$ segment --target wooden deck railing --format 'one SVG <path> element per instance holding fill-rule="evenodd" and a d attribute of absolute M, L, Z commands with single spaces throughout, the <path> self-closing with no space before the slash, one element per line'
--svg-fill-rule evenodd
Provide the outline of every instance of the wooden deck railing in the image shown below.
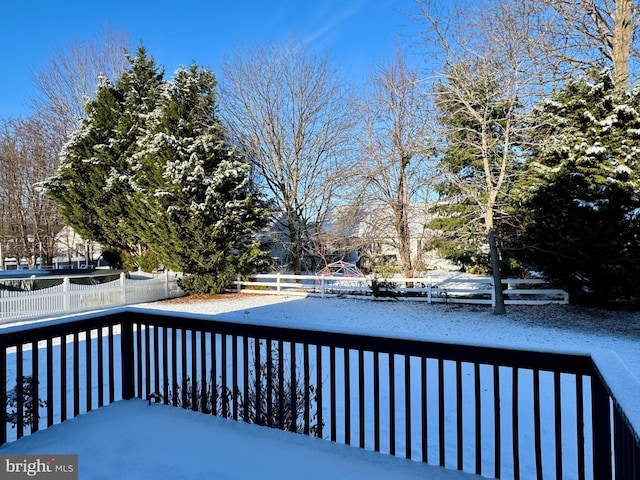
<path fill-rule="evenodd" d="M 607 379 L 608 372 L 615 371 L 611 359 L 594 359 L 587 355 L 516 350 L 214 321 L 201 316 L 162 313 L 128 307 L 107 315 L 95 315 L 73 321 L 65 319 L 39 328 L 17 327 L 0 334 L 0 383 L 13 387 L 15 430 L 7 425 L 8 400 L 0 396 L 0 445 L 113 401 L 137 397 L 256 424 L 266 425 L 494 478 L 640 479 L 640 445 L 636 412 L 632 410 L 639 386 L 622 378 Z M 45 403 L 34 416 L 37 398 Z"/>

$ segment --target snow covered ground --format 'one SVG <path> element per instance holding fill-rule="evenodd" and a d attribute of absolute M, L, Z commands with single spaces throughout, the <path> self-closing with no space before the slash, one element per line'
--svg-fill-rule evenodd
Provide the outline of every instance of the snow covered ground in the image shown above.
<path fill-rule="evenodd" d="M 267 295 L 223 295 L 196 299 L 179 298 L 167 301 L 136 305 L 136 307 L 206 314 L 221 319 L 258 324 L 286 326 L 427 340 L 467 343 L 502 347 L 588 353 L 601 350 L 614 350 L 638 380 L 640 378 L 640 313 L 617 312 L 577 307 L 569 305 L 517 306 L 507 307 L 507 316 L 494 316 L 490 307 L 453 304 L 429 304 L 407 301 L 385 301 L 307 297 L 279 297 Z"/>
<path fill-rule="evenodd" d="M 420 464 L 317 440 L 223 420 L 173 408 L 133 401 L 123 402 L 95 411 L 0 448 L 0 453 L 79 453 L 81 477 L 89 479 L 110 478 L 116 467 L 120 478 L 211 478 L 215 479 L 259 477 L 264 478 L 418 478 L 470 478 L 449 470 L 445 472 Z M 621 359 L 636 385 L 640 376 L 640 315 L 578 308 L 571 306 L 509 307 L 507 316 L 493 316 L 489 307 L 328 298 L 310 298 L 249 295 L 226 295 L 214 297 L 182 299 L 139 305 L 135 308 L 179 311 L 239 322 L 307 328 L 503 347 L 591 353 L 595 355 L 614 353 Z"/>

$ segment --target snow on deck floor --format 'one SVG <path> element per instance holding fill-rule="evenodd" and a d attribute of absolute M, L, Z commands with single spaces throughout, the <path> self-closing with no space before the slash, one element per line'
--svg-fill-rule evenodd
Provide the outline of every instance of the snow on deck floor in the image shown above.
<path fill-rule="evenodd" d="M 386 480 L 391 479 L 468 480 L 481 477 L 334 443 L 328 441 L 219 418 L 195 412 L 134 399 L 129 401 L 120 401 L 85 414 L 1 447 L 0 454 L 79 454 L 79 478 L 84 480 L 125 479 L 139 480 L 144 479 L 165 480 L 193 479 L 226 480 L 253 478 L 287 480 L 308 480 L 347 479 Z"/>

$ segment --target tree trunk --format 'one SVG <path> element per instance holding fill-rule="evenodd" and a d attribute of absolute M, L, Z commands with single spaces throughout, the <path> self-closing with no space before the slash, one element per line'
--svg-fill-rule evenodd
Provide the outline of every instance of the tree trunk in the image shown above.
<path fill-rule="evenodd" d="M 301 245 L 300 236 L 299 232 L 298 227 L 294 222 L 293 216 L 290 215 L 288 220 L 289 224 L 288 226 L 289 232 L 290 249 L 292 256 L 292 266 L 295 275 L 301 275 Z"/>
<path fill-rule="evenodd" d="M 500 262 L 497 245 L 495 228 L 489 229 L 488 239 L 492 269 L 495 299 L 495 304 L 493 313 L 496 315 L 502 315 L 506 314 L 502 284 L 502 277 L 500 271 Z"/>
<path fill-rule="evenodd" d="M 411 253 L 410 233 L 404 204 L 396 212 L 396 233 L 398 237 L 398 252 L 403 273 L 405 277 L 413 277 L 413 269 Z"/>
<path fill-rule="evenodd" d="M 623 93 L 628 88 L 628 67 L 634 27 L 633 22 L 633 0 L 617 0 L 615 3 L 616 7 L 614 19 L 614 32 L 612 40 L 612 57 L 615 79 L 615 87 L 617 93 Z"/>

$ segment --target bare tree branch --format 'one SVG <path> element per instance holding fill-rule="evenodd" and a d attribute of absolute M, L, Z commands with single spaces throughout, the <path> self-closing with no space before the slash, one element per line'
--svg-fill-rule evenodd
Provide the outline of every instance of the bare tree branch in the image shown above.
<path fill-rule="evenodd" d="M 337 172 L 346 165 L 349 142 L 348 132 L 352 124 L 349 103 L 342 78 L 326 57 L 315 57 L 303 46 L 292 41 L 287 44 L 255 47 L 236 51 L 234 55 L 224 59 L 222 68 L 221 95 L 222 115 L 231 132 L 247 152 L 257 171 L 257 178 L 270 193 L 281 214 L 280 219 L 288 234 L 286 246 L 290 251 L 295 272 L 300 272 L 305 243 L 311 242 L 323 224 L 336 187 Z"/>

